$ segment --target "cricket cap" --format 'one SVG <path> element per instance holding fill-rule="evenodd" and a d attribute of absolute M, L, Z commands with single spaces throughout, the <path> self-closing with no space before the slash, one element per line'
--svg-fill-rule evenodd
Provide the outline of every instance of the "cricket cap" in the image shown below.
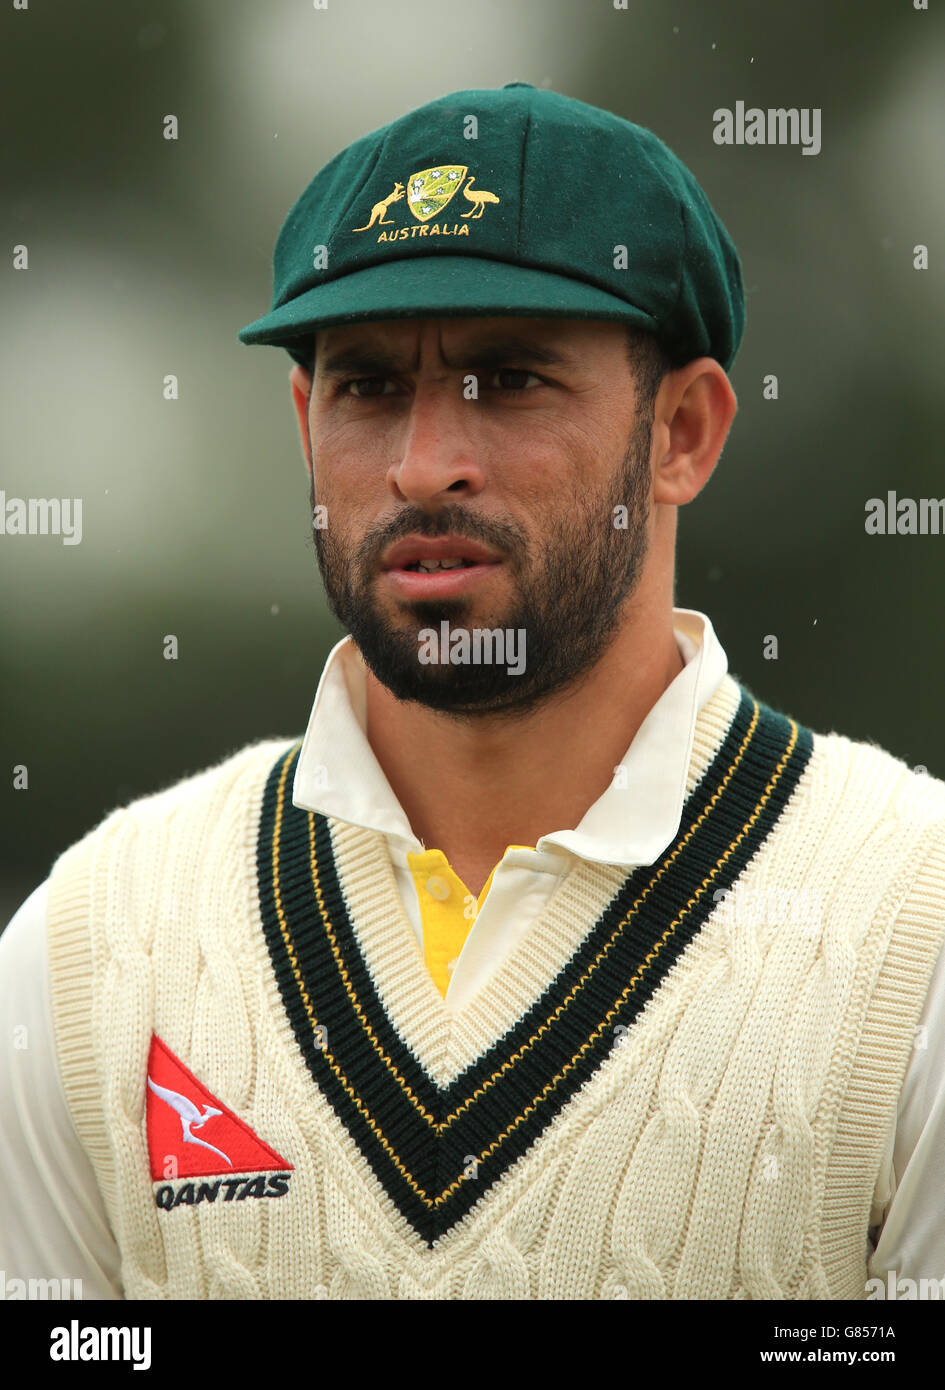
<path fill-rule="evenodd" d="M 238 331 L 242 343 L 284 347 L 295 361 L 310 365 L 316 328 L 373 320 L 449 316 L 548 316 L 623 321 L 654 333 L 675 366 L 707 354 L 729 369 L 743 334 L 745 315 L 741 267 L 733 242 L 693 175 L 653 132 L 597 107 L 521 81 L 499 89 L 465 90 L 443 96 L 354 141 L 320 169 L 293 206 L 278 233 L 273 260 L 273 296 L 270 312 Z"/>

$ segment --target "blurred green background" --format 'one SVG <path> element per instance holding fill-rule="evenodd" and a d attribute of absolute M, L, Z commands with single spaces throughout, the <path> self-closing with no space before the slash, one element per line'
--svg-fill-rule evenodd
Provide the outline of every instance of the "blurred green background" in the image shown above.
<path fill-rule="evenodd" d="M 236 331 L 269 308 L 272 245 L 286 212 L 321 164 L 354 138 L 449 90 L 527 80 L 605 107 L 657 131 L 698 177 L 740 249 L 747 289 L 748 331 L 731 376 L 741 406 L 715 478 L 681 517 L 677 603 L 709 613 L 734 671 L 767 701 L 815 727 L 871 741 L 945 776 L 940 714 L 943 671 L 940 614 L 945 537 L 865 536 L 864 502 L 891 489 L 909 497 L 942 496 L 945 65 L 942 5 L 916 12 L 909 0 L 769 0 L 764 6 L 684 0 L 614 9 L 608 0 L 330 0 L 323 11 L 302 0 L 123 0 L 32 3 L 0 16 L 0 73 L 7 109 L 0 180 L 7 259 L 2 282 L 0 487 L 10 496 L 83 497 L 83 543 L 65 547 L 57 537 L 0 537 L 0 818 L 0 925 L 47 873 L 56 855 L 116 805 L 206 766 L 253 738 L 302 732 L 326 654 L 341 632 L 324 605 L 309 525 L 307 483 L 282 350 L 241 346 Z M 746 105 L 822 108 L 822 153 L 810 158 L 797 147 L 716 147 L 712 138 L 714 109 Z M 12 246 L 29 245 L 30 271 L 12 270 Z M 179 376 L 180 401 L 162 399 L 164 374 Z M 777 373 L 781 399 L 762 399 L 762 377 Z M 162 659 L 164 634 L 179 636 L 180 660 Z M 29 766 L 29 791 L 12 789 L 13 765 Z M 930 269 L 913 270 L 914 244 L 930 246 Z M 179 141 L 161 138 L 165 114 L 179 116 Z M 762 658 L 764 635 L 780 638 L 779 660 Z"/>

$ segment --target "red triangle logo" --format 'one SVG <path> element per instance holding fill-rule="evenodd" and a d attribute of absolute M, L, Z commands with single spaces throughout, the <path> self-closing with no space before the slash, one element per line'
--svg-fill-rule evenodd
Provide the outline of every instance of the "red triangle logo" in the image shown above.
<path fill-rule="evenodd" d="M 291 1165 L 256 1135 L 250 1127 L 230 1110 L 197 1079 L 156 1035 L 152 1035 L 147 1079 L 146 1123 L 152 1181 L 169 1179 L 292 1169 Z"/>

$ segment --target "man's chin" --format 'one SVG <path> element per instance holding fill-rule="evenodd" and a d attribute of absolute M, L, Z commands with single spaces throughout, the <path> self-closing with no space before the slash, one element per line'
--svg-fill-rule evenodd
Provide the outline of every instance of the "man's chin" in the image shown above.
<path fill-rule="evenodd" d="M 509 663 L 459 659 L 452 647 L 451 635 L 458 632 L 528 630 L 525 613 L 477 615 L 475 602 L 462 598 L 398 602 L 390 612 L 387 604 L 372 603 L 362 592 L 358 602 L 350 592 L 333 611 L 348 630 L 373 676 L 397 699 L 440 711 L 471 715 L 512 710 L 534 700 L 534 675 L 530 662 L 528 673 L 509 671 Z"/>
<path fill-rule="evenodd" d="M 378 660 L 362 648 L 362 655 L 374 675 L 397 699 L 418 704 L 434 710 L 471 714 L 506 708 L 518 702 L 523 690 L 522 678 L 508 673 L 505 669 L 435 664 L 423 665 L 416 661 L 405 663 Z"/>

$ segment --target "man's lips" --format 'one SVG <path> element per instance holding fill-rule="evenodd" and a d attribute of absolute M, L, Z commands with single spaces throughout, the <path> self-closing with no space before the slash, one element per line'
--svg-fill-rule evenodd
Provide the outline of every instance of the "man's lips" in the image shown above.
<path fill-rule="evenodd" d="M 485 563 L 473 563 L 455 568 L 430 572 L 400 568 L 390 568 L 383 571 L 382 578 L 395 593 L 405 598 L 437 598 L 463 594 L 480 584 L 502 567 L 500 561 Z"/>
<path fill-rule="evenodd" d="M 459 559 L 472 564 L 490 564 L 498 562 L 500 558 L 478 543 L 459 536 L 445 536 L 436 538 L 408 537 L 396 544 L 387 551 L 382 564 L 384 570 L 408 570 L 419 562 L 449 559 Z"/>
<path fill-rule="evenodd" d="M 436 598 L 462 594 L 479 584 L 501 565 L 501 557 L 492 554 L 484 547 L 466 538 L 445 536 L 435 538 L 409 537 L 393 546 L 387 553 L 383 562 L 383 578 L 397 594 L 404 598 Z M 461 560 L 462 564 L 451 568 L 426 571 L 417 567 L 421 561 L 431 562 L 436 560 Z"/>

